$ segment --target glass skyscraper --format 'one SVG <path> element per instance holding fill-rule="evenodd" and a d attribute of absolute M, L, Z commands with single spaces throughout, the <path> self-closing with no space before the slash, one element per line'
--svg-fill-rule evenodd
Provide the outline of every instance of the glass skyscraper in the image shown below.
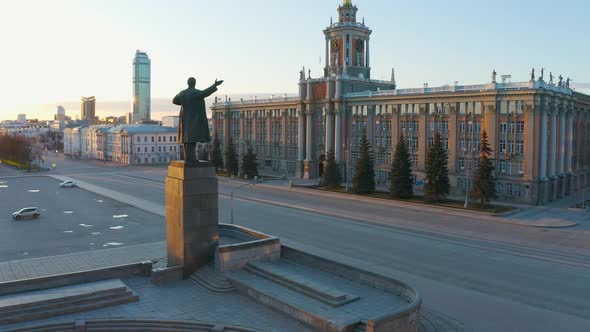
<path fill-rule="evenodd" d="M 151 118 L 150 86 L 151 82 L 151 62 L 147 54 L 143 51 L 137 50 L 133 62 L 133 89 L 134 93 L 133 106 L 133 121 L 138 122 L 142 120 L 150 120 Z"/>

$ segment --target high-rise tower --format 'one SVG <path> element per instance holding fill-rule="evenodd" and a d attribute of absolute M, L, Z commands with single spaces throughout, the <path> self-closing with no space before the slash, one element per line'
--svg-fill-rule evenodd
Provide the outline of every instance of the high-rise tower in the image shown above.
<path fill-rule="evenodd" d="M 147 54 L 143 51 L 137 50 L 133 62 L 133 89 L 134 93 L 133 106 L 133 121 L 138 122 L 142 120 L 151 120 L 151 93 L 150 89 L 151 83 L 151 62 Z"/>
<path fill-rule="evenodd" d="M 362 23 L 357 22 L 357 14 L 358 8 L 352 4 L 352 0 L 344 0 L 344 4 L 338 7 L 339 20 L 335 23 L 331 22 L 330 26 L 324 30 L 326 41 L 326 63 L 324 73 L 325 77 L 343 74 L 363 79 L 370 79 L 370 57 L 369 46 L 370 36 L 372 32 L 364 23 L 364 18 Z"/>
<path fill-rule="evenodd" d="M 94 121 L 95 120 L 95 116 L 96 100 L 94 96 L 90 97 L 82 97 L 81 100 L 81 119 L 84 120 Z"/>

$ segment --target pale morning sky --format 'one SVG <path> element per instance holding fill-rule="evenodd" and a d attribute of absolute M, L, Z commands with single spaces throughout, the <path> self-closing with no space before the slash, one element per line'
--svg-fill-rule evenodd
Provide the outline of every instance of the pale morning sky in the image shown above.
<path fill-rule="evenodd" d="M 324 52 L 324 37 L 322 31 L 336 15 L 339 0 L 272 1 L 268 0 L 50 0 L 0 0 L 0 120 L 15 119 L 17 113 L 26 113 L 29 118 L 52 118 L 57 105 L 64 104 L 68 115 L 79 114 L 79 97 L 96 95 L 98 115 L 119 115 L 131 110 L 131 64 L 136 49 L 146 50 L 152 61 L 153 117 L 178 110 L 166 101 L 184 88 L 187 77 L 195 75 L 201 88 L 207 86 L 217 78 L 226 80 L 218 94 L 296 93 L 300 67 L 312 68 L 312 76 L 320 76 Z M 395 67 L 399 88 L 419 87 L 426 81 L 433 87 L 458 81 L 462 84 L 488 83 L 493 68 L 500 74 L 512 74 L 512 81 L 528 81 L 531 67 L 545 67 L 547 77 L 550 72 L 572 77 L 579 92 L 590 87 L 589 45 L 590 22 L 587 18 L 590 3 L 586 0 L 497 0 L 493 1 L 451 0 L 398 1 L 390 0 L 352 0 L 359 8 L 359 15 L 373 31 L 371 42 L 372 76 L 376 79 L 389 79 L 391 67 Z"/>

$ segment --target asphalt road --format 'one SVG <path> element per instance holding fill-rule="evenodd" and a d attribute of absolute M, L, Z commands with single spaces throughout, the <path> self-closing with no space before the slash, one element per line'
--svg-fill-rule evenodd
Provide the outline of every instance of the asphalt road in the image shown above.
<path fill-rule="evenodd" d="M 0 261 L 6 261 L 100 249 L 109 247 L 161 241 L 165 239 L 165 229 L 164 218 L 78 188 L 59 188 L 59 182 L 48 177 L 1 178 L 0 191 Z M 11 218 L 12 212 L 29 206 L 40 207 L 41 218 L 15 221 Z"/>
<path fill-rule="evenodd" d="M 439 311 L 464 323 L 467 328 L 478 331 L 590 331 L 589 243 L 589 232 L 582 228 L 546 230 L 489 222 L 463 216 L 453 216 L 414 209 L 392 208 L 386 205 L 296 193 L 284 189 L 246 188 L 235 191 L 236 198 L 231 205 L 226 196 L 235 184 L 220 182 L 220 221 L 229 222 L 230 205 L 234 206 L 234 222 L 281 237 L 284 243 L 414 284 L 423 296 L 425 306 Z M 121 167 L 111 168 L 96 162 L 85 162 L 57 159 L 58 166 L 54 172 L 64 174 L 80 180 L 130 195 L 138 196 L 154 204 L 164 206 L 164 168 Z"/>

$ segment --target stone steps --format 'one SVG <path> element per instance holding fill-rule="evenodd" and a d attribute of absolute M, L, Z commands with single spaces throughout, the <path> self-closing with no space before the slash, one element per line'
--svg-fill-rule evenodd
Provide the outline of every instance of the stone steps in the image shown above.
<path fill-rule="evenodd" d="M 204 288 L 209 292 L 217 295 L 221 295 L 232 294 L 237 293 L 237 290 L 224 274 L 215 271 L 213 266 L 208 265 L 203 267 L 191 275 L 190 278 L 195 283 Z"/>
<path fill-rule="evenodd" d="M 228 273 L 228 277 L 239 291 L 255 300 L 268 306 L 273 309 L 283 313 L 319 331 L 329 331 L 338 332 L 351 331 L 362 319 L 359 315 L 347 309 L 344 310 L 337 306 L 328 305 L 312 296 L 304 290 L 293 286 L 287 286 L 285 281 L 274 278 L 268 275 L 264 276 L 252 269 L 244 269 Z"/>
<path fill-rule="evenodd" d="M 251 262 L 245 266 L 245 270 L 271 280 L 284 286 L 292 289 L 327 304 L 334 306 L 340 306 L 349 303 L 358 299 L 358 296 L 340 291 L 328 285 L 323 284 L 309 278 L 300 273 L 294 268 L 288 264 L 278 264 L 259 262 Z"/>
<path fill-rule="evenodd" d="M 368 321 L 364 320 L 355 325 L 355 326 L 352 332 L 366 332 L 367 328 L 367 322 Z"/>
<path fill-rule="evenodd" d="M 94 310 L 106 307 L 138 301 L 138 297 L 119 280 L 111 280 L 109 281 L 85 284 L 26 293 L 17 295 L 7 296 L 0 298 L 0 324 L 11 324 L 47 318 L 68 314 Z"/>
<path fill-rule="evenodd" d="M 52 324 L 42 326 L 26 328 L 22 328 L 6 331 L 9 332 L 72 332 L 78 331 L 93 332 L 257 332 L 257 330 L 236 326 L 226 326 L 217 324 L 197 321 L 185 321 L 145 319 L 120 319 L 114 318 L 112 319 L 80 320 L 75 322 Z"/>

